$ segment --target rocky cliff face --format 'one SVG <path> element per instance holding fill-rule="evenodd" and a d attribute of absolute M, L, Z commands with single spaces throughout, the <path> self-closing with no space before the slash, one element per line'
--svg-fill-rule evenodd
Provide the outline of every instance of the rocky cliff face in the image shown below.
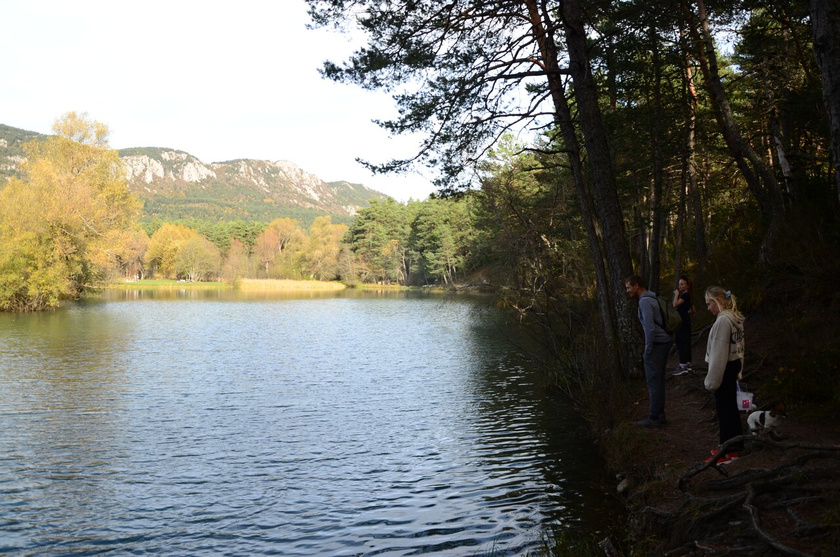
<path fill-rule="evenodd" d="M 180 181 L 192 183 L 207 179 L 216 178 L 216 174 L 197 159 L 184 152 L 162 150 L 159 154 L 161 161 L 147 154 L 121 156 L 127 170 L 127 177 L 130 183 L 139 184 L 152 184 L 159 180 Z M 147 192 L 152 190 L 145 188 Z"/>
<path fill-rule="evenodd" d="M 367 188 L 345 182 L 327 183 L 315 175 L 304 171 L 289 161 L 268 161 L 245 159 L 207 164 L 187 153 L 169 149 L 145 148 L 121 150 L 119 154 L 125 163 L 129 187 L 141 197 L 170 196 L 183 197 L 215 195 L 220 201 L 278 204 L 285 206 L 322 211 L 332 214 L 354 216 L 358 208 L 366 206 L 370 199 L 384 196 Z"/>

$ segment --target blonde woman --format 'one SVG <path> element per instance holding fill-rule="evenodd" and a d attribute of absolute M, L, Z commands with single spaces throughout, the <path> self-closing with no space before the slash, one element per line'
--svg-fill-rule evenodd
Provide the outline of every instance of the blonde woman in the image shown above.
<path fill-rule="evenodd" d="M 717 317 L 709 334 L 705 359 L 708 364 L 708 370 L 704 383 L 707 390 L 714 392 L 715 401 L 720 424 L 720 444 L 743 434 L 741 419 L 737 403 L 737 380 L 743 368 L 744 354 L 744 316 L 738 311 L 736 297 L 730 292 L 718 286 L 710 286 L 705 293 L 707 309 Z M 742 445 L 728 448 L 729 453 L 718 460 L 717 464 L 727 464 L 738 459 Z M 710 461 L 719 451 L 713 450 Z"/>

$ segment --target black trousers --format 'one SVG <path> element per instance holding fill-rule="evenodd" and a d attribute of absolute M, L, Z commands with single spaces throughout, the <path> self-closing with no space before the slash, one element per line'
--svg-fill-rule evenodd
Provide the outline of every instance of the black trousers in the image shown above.
<path fill-rule="evenodd" d="M 691 319 L 687 316 L 683 316 L 683 320 L 681 326 L 676 330 L 675 340 L 679 355 L 679 363 L 690 363 L 692 360 L 691 337 Z"/>
<path fill-rule="evenodd" d="M 724 372 L 723 382 L 714 394 L 720 426 L 720 444 L 743 433 L 742 423 L 737 401 L 737 377 L 741 370 L 741 360 L 729 361 Z M 730 449 L 736 451 L 743 450 L 743 443 Z"/>

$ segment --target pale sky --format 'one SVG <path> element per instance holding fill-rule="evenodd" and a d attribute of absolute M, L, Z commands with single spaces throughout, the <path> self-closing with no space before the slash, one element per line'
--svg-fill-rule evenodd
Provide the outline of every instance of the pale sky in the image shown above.
<path fill-rule="evenodd" d="M 317 71 L 326 59 L 341 61 L 354 49 L 348 36 L 327 30 L 307 30 L 306 3 L 302 0 L 146 0 L 140 3 L 115 0 L 0 0 L 0 60 L 0 123 L 49 135 L 54 121 L 68 111 L 87 112 L 90 117 L 109 126 L 111 148 L 162 147 L 185 151 L 207 163 L 236 159 L 287 160 L 327 181 L 345 180 L 362 184 L 402 201 L 426 198 L 434 189 L 429 180 L 417 174 L 375 176 L 355 161 L 356 156 L 376 162 L 413 156 L 417 140 L 391 137 L 370 120 L 388 118 L 397 113 L 389 96 L 323 80 Z"/>

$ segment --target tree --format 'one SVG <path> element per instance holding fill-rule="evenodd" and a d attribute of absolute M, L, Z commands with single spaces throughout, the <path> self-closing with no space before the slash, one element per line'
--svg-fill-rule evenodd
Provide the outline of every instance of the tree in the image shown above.
<path fill-rule="evenodd" d="M 342 224 L 332 224 L 331 217 L 327 216 L 316 217 L 310 229 L 305 251 L 305 265 L 310 277 L 319 280 L 333 280 L 339 278 L 339 258 L 341 250 L 341 240 L 347 230 L 347 226 Z"/>
<path fill-rule="evenodd" d="M 178 268 L 178 259 L 182 248 L 190 239 L 200 236 L 195 230 L 178 224 L 165 223 L 151 236 L 145 258 L 147 268 L 152 270 L 164 277 L 177 278 Z"/>
<path fill-rule="evenodd" d="M 107 148 L 108 129 L 105 125 L 91 120 L 86 113 L 69 112 L 57 120 L 53 128 L 56 134 L 43 141 L 35 141 L 25 145 L 27 160 L 22 166 L 22 177 L 12 179 L 0 193 L 0 309 L 19 311 L 38 310 L 54 307 L 62 300 L 77 298 L 105 283 L 111 258 L 108 252 L 124 230 L 131 230 L 141 204 L 128 190 L 125 174 L 117 152 Z"/>
<path fill-rule="evenodd" d="M 295 246 L 302 246 L 306 234 L 296 219 L 286 218 L 278 218 L 271 222 L 256 238 L 254 245 L 254 256 L 261 270 L 268 276 L 273 267 L 281 267 L 290 270 L 294 257 Z"/>
<path fill-rule="evenodd" d="M 482 167 L 482 190 L 476 197 L 478 207 L 474 212 L 474 225 L 478 230 L 475 254 L 484 254 L 492 264 L 503 269 L 507 288 L 499 289 L 498 298 L 516 312 L 521 323 L 538 333 L 535 338 L 557 362 L 571 362 L 586 352 L 592 323 L 597 323 L 589 311 L 594 305 L 587 294 L 592 292 L 593 262 L 590 257 L 578 201 L 574 196 L 574 185 L 570 170 L 547 160 L 539 161 L 544 155 L 524 152 L 520 146 L 505 140 Z M 603 378 L 586 370 L 575 370 L 575 366 L 565 366 L 556 376 L 561 384 L 566 385 L 593 382 L 603 384 Z"/>
<path fill-rule="evenodd" d="M 373 199 L 369 206 L 360 210 L 345 236 L 344 241 L 358 260 L 357 272 L 364 273 L 359 277 L 364 282 L 396 282 L 404 285 L 409 272 L 409 262 L 407 254 L 409 229 L 406 207 L 397 203 L 393 199 L 387 198 L 381 202 Z"/>
<path fill-rule="evenodd" d="M 697 0 L 697 11 L 696 15 L 687 0 L 684 10 L 692 22 L 689 27 L 699 63 L 719 127 L 732 157 L 757 201 L 764 217 L 770 221 L 760 253 L 760 258 L 765 265 L 769 265 L 772 259 L 771 252 L 784 220 L 784 204 L 778 182 L 768 165 L 744 136 L 738 125 L 721 78 L 714 41 L 704 0 Z"/>
<path fill-rule="evenodd" d="M 145 274 L 144 261 L 149 242 L 149 235 L 139 226 L 132 230 L 121 231 L 118 238 L 112 243 L 112 247 L 107 252 L 110 267 L 126 279 L 143 279 Z"/>
<path fill-rule="evenodd" d="M 836 192 L 840 197 L 840 7 L 835 0 L 810 0 L 810 11 L 814 36 L 814 52 L 822 74 L 824 102 L 829 116 L 829 121 L 831 145 L 831 157 L 834 169 L 834 176 Z"/>
<path fill-rule="evenodd" d="M 221 271 L 221 276 L 224 281 L 233 286 L 237 286 L 242 277 L 248 276 L 248 254 L 246 246 L 240 241 L 233 237 L 230 247 L 224 258 Z"/>
<path fill-rule="evenodd" d="M 280 247 L 281 243 L 277 230 L 272 227 L 268 227 L 256 239 L 254 250 L 254 256 L 260 269 L 268 276 L 269 270 L 274 264 L 281 251 Z"/>
<path fill-rule="evenodd" d="M 221 253 L 217 246 L 199 234 L 189 238 L 180 246 L 175 263 L 175 270 L 178 275 L 183 276 L 189 281 L 195 281 L 210 280 L 218 276 L 221 263 Z"/>
<path fill-rule="evenodd" d="M 408 241 L 411 251 L 417 254 L 416 266 L 426 284 L 436 283 L 451 284 L 467 270 L 470 259 L 474 227 L 469 214 L 466 200 L 430 199 L 420 204 L 415 217 L 411 224 L 411 233 Z"/>
<path fill-rule="evenodd" d="M 838 175 L 837 63 L 838 9 L 828 0 L 810 0 L 810 22 L 807 2 L 677 0 L 655 3 L 640 0 L 539 2 L 535 0 L 458 1 L 406 0 L 307 0 L 314 24 L 342 26 L 352 21 L 366 34 L 366 44 L 343 62 L 326 61 L 322 72 L 327 78 L 393 93 L 399 115 L 379 123 L 390 132 L 419 134 L 423 139 L 419 151 L 409 159 L 365 163 L 375 171 L 399 171 L 421 163 L 437 169 L 441 194 L 457 193 L 477 184 L 472 171 L 508 131 L 536 129 L 545 133 L 525 149 L 543 152 L 533 160 L 548 170 L 564 155 L 577 192 L 579 213 L 592 258 L 603 331 L 616 363 L 611 369 L 634 370 L 640 343 L 634 307 L 624 292 L 624 280 L 635 266 L 654 286 L 673 272 L 710 274 L 728 256 L 734 239 L 752 254 L 759 238 L 757 273 L 765 277 L 809 266 L 808 238 L 827 238 L 836 226 L 838 185 L 827 184 L 825 176 Z M 735 52 L 723 54 L 716 49 L 717 29 L 729 29 L 736 40 Z M 819 71 L 809 55 L 811 26 Z M 669 249 L 673 249 L 673 269 L 665 269 Z M 758 277 L 743 277 L 746 284 Z"/>

